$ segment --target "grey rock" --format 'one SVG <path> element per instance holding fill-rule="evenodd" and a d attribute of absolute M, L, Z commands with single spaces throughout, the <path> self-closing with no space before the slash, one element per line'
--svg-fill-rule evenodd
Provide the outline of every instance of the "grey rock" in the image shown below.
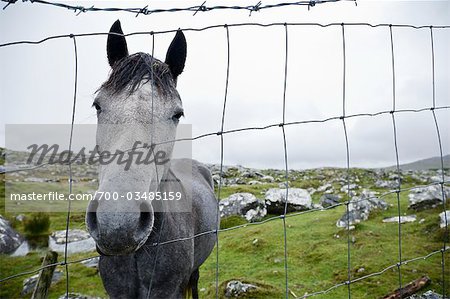
<path fill-rule="evenodd" d="M 225 296 L 228 297 L 233 297 L 237 298 L 246 293 L 250 290 L 259 288 L 257 286 L 250 284 L 244 283 L 240 281 L 236 280 L 232 280 L 227 283 L 225 290 Z"/>
<path fill-rule="evenodd" d="M 352 198 L 352 201 L 349 205 L 349 212 L 346 211 L 342 217 L 337 221 L 336 225 L 337 227 L 346 228 L 347 226 L 347 220 L 349 226 L 353 226 L 358 223 L 359 223 L 368 219 L 370 212 L 376 209 L 387 209 L 388 205 L 385 201 L 376 197 L 374 192 L 364 190 L 360 196 Z"/>
<path fill-rule="evenodd" d="M 9 222 L 4 218 L 0 215 L 0 253 L 7 254 L 14 252 L 20 245 L 23 241 L 23 237 L 11 227 Z"/>
<path fill-rule="evenodd" d="M 446 210 L 445 212 L 441 212 L 439 215 L 440 219 L 440 228 L 445 228 L 447 224 L 450 228 L 450 210 Z"/>
<path fill-rule="evenodd" d="M 271 176 L 270 175 L 266 175 L 262 177 L 261 176 L 260 180 L 265 182 L 272 183 L 276 180 Z"/>
<path fill-rule="evenodd" d="M 414 189 L 410 191 L 409 195 L 409 202 L 410 204 L 408 208 L 413 210 L 418 211 L 424 210 L 437 207 L 438 205 L 442 205 L 443 202 L 441 186 L 439 185 L 433 185 L 425 187 Z M 444 191 L 447 198 L 450 196 L 450 188 L 445 186 L 444 187 Z"/>
<path fill-rule="evenodd" d="M 320 199 L 320 204 L 325 208 L 339 204 L 340 200 L 340 197 L 337 195 L 328 194 L 324 194 Z"/>
<path fill-rule="evenodd" d="M 21 222 L 25 219 L 25 215 L 24 214 L 20 214 L 16 216 L 15 219 L 20 222 Z"/>
<path fill-rule="evenodd" d="M 409 215 L 407 216 L 400 216 L 400 223 L 402 223 L 415 222 L 417 219 L 416 215 Z M 383 219 L 383 223 L 398 223 L 399 221 L 399 217 L 397 216 L 392 217 Z"/>
<path fill-rule="evenodd" d="M 248 182 L 248 185 L 260 185 L 264 183 L 261 182 L 256 180 L 252 180 Z"/>
<path fill-rule="evenodd" d="M 420 295 L 415 294 L 406 298 L 410 299 L 443 299 L 443 296 L 434 292 L 430 290 Z"/>
<path fill-rule="evenodd" d="M 289 188 L 288 192 L 287 207 L 288 212 L 308 210 L 312 208 L 312 202 L 310 194 L 306 190 L 298 188 Z M 266 192 L 265 196 L 265 200 L 268 213 L 276 214 L 280 214 L 284 213 L 285 204 L 286 200 L 286 189 L 271 188 Z"/>
<path fill-rule="evenodd" d="M 228 198 L 226 198 L 220 201 L 219 205 L 219 209 L 221 217 L 226 217 L 234 215 L 238 215 L 246 218 L 247 221 L 252 222 L 260 220 L 264 217 L 267 213 L 266 207 L 264 201 L 256 198 L 253 194 L 249 193 L 238 193 L 230 195 Z"/>
<path fill-rule="evenodd" d="M 388 181 L 382 180 L 380 179 L 375 182 L 375 186 L 379 188 L 393 189 L 397 189 L 398 187 L 398 182 L 396 181 L 391 181 L 393 180 Z"/>
<path fill-rule="evenodd" d="M 349 184 L 349 185 L 345 183 L 341 188 L 340 191 L 346 193 L 350 190 L 353 190 L 361 188 L 358 185 L 354 184 Z"/>
<path fill-rule="evenodd" d="M 24 182 L 30 182 L 41 183 L 48 182 L 48 179 L 42 178 L 33 177 L 29 177 L 24 179 Z"/>
<path fill-rule="evenodd" d="M 83 230 L 77 229 L 69 229 L 68 236 L 68 243 L 80 241 L 90 238 L 90 236 L 88 232 Z M 56 244 L 65 244 L 66 242 L 66 230 L 59 230 L 61 231 L 56 231 L 51 234 L 51 237 L 55 240 Z"/>
<path fill-rule="evenodd" d="M 93 257 L 95 258 L 90 258 L 92 259 L 82 261 L 81 264 L 82 264 L 87 267 L 90 268 L 98 268 L 99 258 L 100 257 Z"/>
<path fill-rule="evenodd" d="M 317 192 L 324 192 L 333 188 L 333 185 L 331 183 L 327 183 L 327 184 L 320 186 L 317 190 Z"/>
<path fill-rule="evenodd" d="M 24 295 L 32 293 L 37 283 L 39 277 L 39 273 L 28 278 L 23 281 L 23 288 L 20 295 L 24 296 Z M 63 276 L 63 274 L 61 270 L 56 269 L 53 274 L 51 284 L 53 284 L 61 280 Z"/>

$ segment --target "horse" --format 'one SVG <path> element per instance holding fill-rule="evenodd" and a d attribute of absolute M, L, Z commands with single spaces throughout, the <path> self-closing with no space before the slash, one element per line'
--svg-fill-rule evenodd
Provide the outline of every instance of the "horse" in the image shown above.
<path fill-rule="evenodd" d="M 107 57 L 111 70 L 108 78 L 97 91 L 93 105 L 97 111 L 97 129 L 96 142 L 99 155 L 116 151 L 126 154 L 126 149 L 133 148 L 133 155 L 148 153 L 155 157 L 153 163 L 134 163 L 123 168 L 123 163 L 99 163 L 99 186 L 93 200 L 89 202 L 86 212 L 86 228 L 95 241 L 100 258 L 99 263 L 99 272 L 106 291 L 111 298 L 185 298 L 189 296 L 198 298 L 199 268 L 214 249 L 216 237 L 214 233 L 219 224 L 218 206 L 211 174 L 206 166 L 192 159 L 171 159 L 179 119 L 184 115 L 180 96 L 176 89 L 177 80 L 185 66 L 187 47 L 185 36 L 181 30 L 177 31 L 167 51 L 165 63 L 148 54 L 140 52 L 130 55 L 120 21 L 118 20 L 111 26 L 107 40 Z M 181 198 L 167 199 L 167 194 L 179 194 Z M 149 146 L 133 147 L 136 141 Z M 100 195 L 115 195 L 113 200 Z"/>

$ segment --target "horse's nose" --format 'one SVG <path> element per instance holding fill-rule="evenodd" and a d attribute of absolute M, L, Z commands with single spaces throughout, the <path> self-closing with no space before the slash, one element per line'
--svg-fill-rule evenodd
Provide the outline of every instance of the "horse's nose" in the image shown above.
<path fill-rule="evenodd" d="M 136 250 L 145 243 L 153 228 L 153 210 L 151 204 L 147 202 L 103 202 L 96 200 L 92 200 L 89 204 L 86 215 L 86 224 L 89 232 L 96 242 L 98 247 L 103 253 L 111 255 L 128 254 Z"/>

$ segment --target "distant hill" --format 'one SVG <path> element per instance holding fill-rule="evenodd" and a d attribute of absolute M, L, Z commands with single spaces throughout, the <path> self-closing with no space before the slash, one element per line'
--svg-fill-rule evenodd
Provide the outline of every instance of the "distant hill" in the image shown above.
<path fill-rule="evenodd" d="M 441 167 L 441 161 L 440 157 L 431 157 L 433 158 L 429 158 L 416 161 L 411 163 L 401 164 L 400 167 L 403 170 L 419 170 L 440 169 Z M 443 155 L 444 168 L 450 169 L 450 155 L 445 155 L 444 157 Z M 387 167 L 384 169 L 391 170 L 396 169 L 396 168 L 395 164 L 394 166 Z"/>

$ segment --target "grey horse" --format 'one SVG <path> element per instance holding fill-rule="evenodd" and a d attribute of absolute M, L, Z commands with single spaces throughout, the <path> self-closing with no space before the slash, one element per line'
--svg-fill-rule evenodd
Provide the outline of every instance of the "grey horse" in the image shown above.
<path fill-rule="evenodd" d="M 217 201 L 215 197 L 212 178 L 208 169 L 199 162 L 189 159 L 171 159 L 178 122 L 183 115 L 182 103 L 176 88 L 177 77 L 183 72 L 186 58 L 186 39 L 179 29 L 168 49 L 164 63 L 145 53 L 128 54 L 128 47 L 118 19 L 111 27 L 107 42 L 107 57 L 112 69 L 108 79 L 99 89 L 93 105 L 97 110 L 98 125 L 97 132 L 97 149 L 101 157 L 105 153 L 125 153 L 132 147 L 134 155 L 150 153 L 154 160 L 150 163 L 132 163 L 125 168 L 123 163 L 100 163 L 99 174 L 99 187 L 94 199 L 89 204 L 86 215 L 86 224 L 89 232 L 96 242 L 97 250 L 100 254 L 99 270 L 105 289 L 111 298 L 183 298 L 190 296 L 198 298 L 199 268 L 210 254 L 215 244 L 216 236 L 213 232 L 218 224 Z M 133 147 L 136 141 L 149 146 Z M 175 193 L 181 198 L 173 199 Z M 167 201 L 167 194 L 173 197 Z"/>

